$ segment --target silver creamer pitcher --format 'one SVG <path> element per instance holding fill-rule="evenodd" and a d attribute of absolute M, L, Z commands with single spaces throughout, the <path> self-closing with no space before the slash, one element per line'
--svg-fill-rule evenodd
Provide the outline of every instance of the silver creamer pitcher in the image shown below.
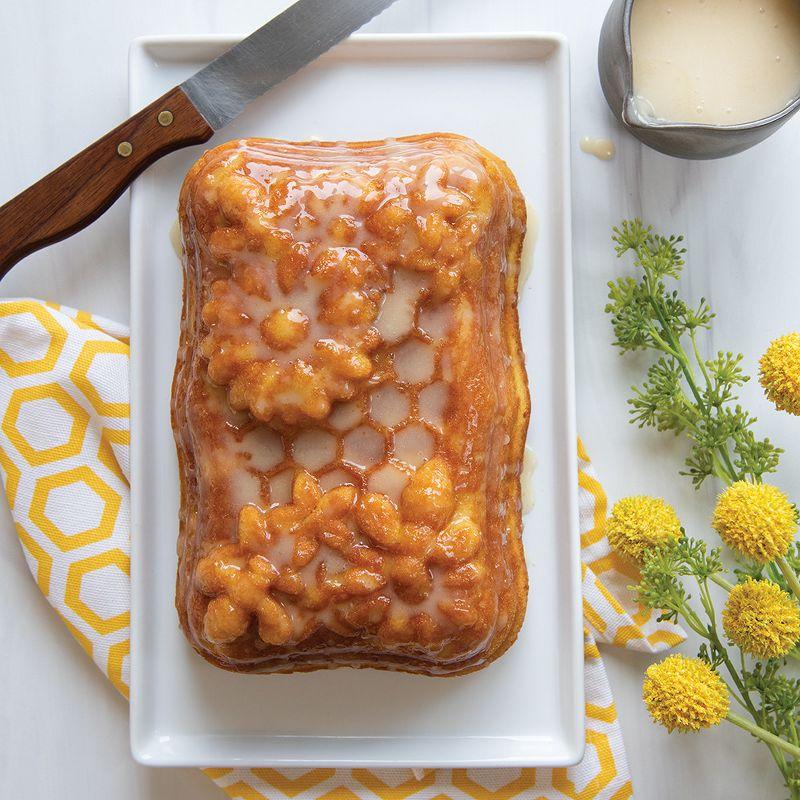
<path fill-rule="evenodd" d="M 714 125 L 695 123 L 674 123 L 651 118 L 639 112 L 633 89 L 633 69 L 630 30 L 631 12 L 635 0 L 613 0 L 602 26 L 598 52 L 598 66 L 601 85 L 606 99 L 613 113 L 632 134 L 645 144 L 665 154 L 690 159 L 714 159 L 738 153 L 762 141 L 784 124 L 800 107 L 800 96 L 787 106 L 773 115 L 747 123 L 731 125 Z"/>

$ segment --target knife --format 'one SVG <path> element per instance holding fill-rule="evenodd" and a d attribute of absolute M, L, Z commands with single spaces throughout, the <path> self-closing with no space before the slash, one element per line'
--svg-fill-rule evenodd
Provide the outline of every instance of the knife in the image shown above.
<path fill-rule="evenodd" d="M 204 142 L 241 112 L 246 105 L 338 43 L 390 5 L 395 0 L 300 0 L 185 81 L 172 89 L 17 196 L 0 208 L 0 280 L 24 256 L 78 232 L 103 214 L 142 171 L 164 155 L 181 148 Z"/>

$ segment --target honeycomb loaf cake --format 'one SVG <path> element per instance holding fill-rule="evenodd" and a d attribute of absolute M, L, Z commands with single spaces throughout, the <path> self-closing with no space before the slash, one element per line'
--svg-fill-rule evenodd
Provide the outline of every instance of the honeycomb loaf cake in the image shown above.
<path fill-rule="evenodd" d="M 182 628 L 193 647 L 211 663 L 238 672 L 282 673 L 346 666 L 397 670 L 427 675 L 456 675 L 483 668 L 515 641 L 526 609 L 527 576 L 522 545 L 519 478 L 530 407 L 517 315 L 517 288 L 526 204 L 506 163 L 468 138 L 451 134 L 429 134 L 382 141 L 350 143 L 296 143 L 265 139 L 235 140 L 204 153 L 187 174 L 179 198 L 184 277 L 181 335 L 173 386 L 172 417 L 180 467 L 181 497 L 176 604 Z"/>

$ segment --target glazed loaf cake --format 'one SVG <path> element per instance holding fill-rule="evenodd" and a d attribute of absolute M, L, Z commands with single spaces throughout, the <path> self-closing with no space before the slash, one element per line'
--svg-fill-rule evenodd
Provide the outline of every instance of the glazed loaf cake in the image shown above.
<path fill-rule="evenodd" d="M 363 143 L 294 143 L 263 139 L 236 140 L 205 153 L 186 176 L 179 202 L 185 277 L 181 338 L 174 380 L 172 413 L 182 486 L 176 606 L 185 635 L 200 654 L 221 668 L 252 672 L 286 672 L 343 666 L 372 667 L 447 676 L 482 668 L 503 653 L 515 640 L 527 605 L 527 576 L 521 539 L 519 476 L 530 407 L 516 308 L 520 255 L 525 229 L 525 204 L 507 164 L 468 138 L 445 133 Z"/>

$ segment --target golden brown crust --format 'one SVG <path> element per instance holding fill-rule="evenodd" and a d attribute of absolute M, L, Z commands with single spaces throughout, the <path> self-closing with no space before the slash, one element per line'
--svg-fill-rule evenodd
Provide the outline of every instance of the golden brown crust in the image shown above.
<path fill-rule="evenodd" d="M 525 220 L 525 203 L 506 163 L 468 139 L 451 134 L 433 134 L 386 141 L 339 144 L 238 140 L 208 151 L 186 175 L 179 202 L 185 274 L 181 337 L 173 386 L 172 415 L 182 480 L 176 604 L 183 630 L 197 651 L 217 666 L 240 672 L 290 672 L 342 666 L 371 667 L 434 675 L 458 675 L 486 666 L 513 644 L 525 613 L 527 579 L 521 535 L 519 478 L 530 407 L 517 315 L 517 286 Z"/>

